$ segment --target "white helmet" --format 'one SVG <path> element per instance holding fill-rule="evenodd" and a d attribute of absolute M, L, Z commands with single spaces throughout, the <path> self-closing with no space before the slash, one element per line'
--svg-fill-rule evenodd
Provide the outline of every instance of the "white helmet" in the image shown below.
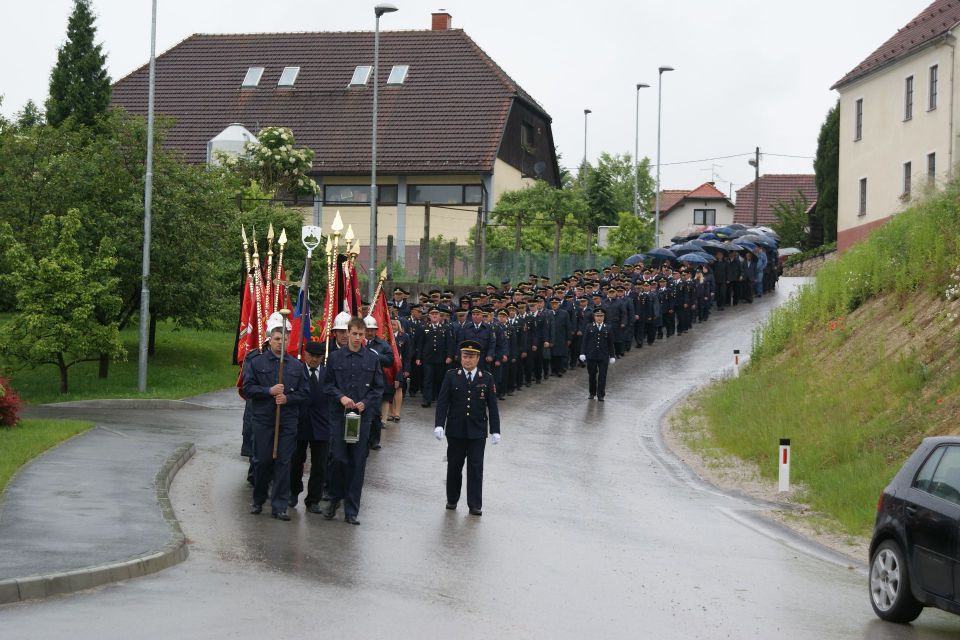
<path fill-rule="evenodd" d="M 341 312 L 335 316 L 334 321 L 332 328 L 334 330 L 348 330 L 348 324 L 352 316 L 348 313 L 344 311 L 345 312 Z"/>
<path fill-rule="evenodd" d="M 286 330 L 289 331 L 293 329 L 289 321 L 285 322 L 283 317 L 279 312 L 275 312 L 269 316 L 266 323 L 266 331 L 268 335 L 273 331 L 273 329 L 281 327 L 286 323 Z"/>
<path fill-rule="evenodd" d="M 365 325 L 367 329 L 378 329 L 378 324 L 376 320 L 373 316 L 369 315 L 364 318 Z"/>

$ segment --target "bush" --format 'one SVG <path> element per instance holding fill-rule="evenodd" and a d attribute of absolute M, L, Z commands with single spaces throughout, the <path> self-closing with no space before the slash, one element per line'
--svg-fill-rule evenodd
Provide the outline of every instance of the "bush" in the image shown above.
<path fill-rule="evenodd" d="M 19 412 L 22 405 L 19 395 L 12 387 L 7 379 L 0 377 L 0 427 L 11 427 L 16 425 L 20 422 Z"/>

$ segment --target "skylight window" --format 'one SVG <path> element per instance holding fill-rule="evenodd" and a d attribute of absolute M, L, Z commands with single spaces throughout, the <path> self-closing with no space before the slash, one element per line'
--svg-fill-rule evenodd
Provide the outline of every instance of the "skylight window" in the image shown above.
<path fill-rule="evenodd" d="M 300 67 L 285 67 L 281 75 L 277 86 L 293 86 L 299 73 Z"/>
<path fill-rule="evenodd" d="M 264 67 L 249 67 L 241 87 L 257 87 L 264 72 Z"/>
<path fill-rule="evenodd" d="M 394 65 L 387 80 L 387 85 L 402 85 L 406 79 L 409 69 L 409 65 Z"/>
<path fill-rule="evenodd" d="M 372 66 L 366 65 L 360 65 L 356 67 L 349 86 L 362 86 L 366 85 L 370 76 L 372 70 Z"/>

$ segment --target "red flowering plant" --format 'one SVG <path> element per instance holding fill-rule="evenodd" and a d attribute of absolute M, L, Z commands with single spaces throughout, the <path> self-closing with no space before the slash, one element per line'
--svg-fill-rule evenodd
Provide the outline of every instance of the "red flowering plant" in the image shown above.
<path fill-rule="evenodd" d="M 19 413 L 22 403 L 18 393 L 13 389 L 8 380 L 4 378 L 0 378 L 0 427 L 12 427 L 19 423 Z"/>

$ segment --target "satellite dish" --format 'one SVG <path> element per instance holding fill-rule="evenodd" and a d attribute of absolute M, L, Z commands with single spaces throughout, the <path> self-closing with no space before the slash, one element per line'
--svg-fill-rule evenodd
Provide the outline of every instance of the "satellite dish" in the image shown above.
<path fill-rule="evenodd" d="M 534 173 L 537 178 L 541 177 L 544 173 L 546 169 L 546 165 L 544 161 L 539 161 L 534 164 Z"/>

